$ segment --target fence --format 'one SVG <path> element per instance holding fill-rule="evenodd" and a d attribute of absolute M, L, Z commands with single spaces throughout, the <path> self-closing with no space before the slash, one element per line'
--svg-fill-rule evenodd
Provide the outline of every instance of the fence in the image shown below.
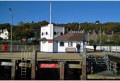
<path fill-rule="evenodd" d="M 97 45 L 96 50 L 100 50 L 103 49 L 102 50 L 114 52 L 120 52 L 120 46 L 101 46 L 101 48 L 102 49 L 100 49 L 100 46 L 98 46 Z M 89 49 L 93 50 L 94 49 L 93 46 L 86 46 L 87 49 Z"/>
<path fill-rule="evenodd" d="M 33 48 L 37 50 L 38 51 L 40 51 L 40 46 L 38 45 L 13 45 L 12 47 L 12 51 L 15 52 L 19 52 L 23 49 L 26 49 L 28 51 L 32 51 Z M 7 44 L 6 49 L 2 47 L 4 47 L 4 45 L 0 45 L 0 52 L 9 52 L 10 50 L 10 45 L 8 45 Z"/>

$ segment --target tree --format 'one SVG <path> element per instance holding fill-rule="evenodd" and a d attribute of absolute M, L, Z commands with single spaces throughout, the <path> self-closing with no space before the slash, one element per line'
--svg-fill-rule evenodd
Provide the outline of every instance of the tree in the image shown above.
<path fill-rule="evenodd" d="M 107 35 L 106 34 L 102 34 L 101 37 L 101 42 L 103 46 L 106 42 L 107 40 Z"/>
<path fill-rule="evenodd" d="M 115 45 L 119 44 L 120 46 L 120 36 L 118 34 L 114 34 L 111 39 Z"/>
<path fill-rule="evenodd" d="M 113 28 L 113 31 L 116 32 L 120 32 L 120 26 L 117 26 Z"/>
<path fill-rule="evenodd" d="M 93 45 L 97 43 L 93 40 L 90 40 L 89 43 L 89 45 Z"/>

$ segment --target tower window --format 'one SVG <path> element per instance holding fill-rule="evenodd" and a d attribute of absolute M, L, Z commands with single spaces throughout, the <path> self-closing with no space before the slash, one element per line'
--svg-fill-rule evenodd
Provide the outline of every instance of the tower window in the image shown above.
<path fill-rule="evenodd" d="M 48 32 L 46 32 L 46 35 L 48 35 Z"/>
<path fill-rule="evenodd" d="M 4 34 L 7 35 L 7 33 Z"/>
<path fill-rule="evenodd" d="M 60 46 L 64 46 L 64 42 L 60 42 Z"/>
<path fill-rule="evenodd" d="M 61 32 L 60 35 L 63 35 L 63 32 Z"/>
<path fill-rule="evenodd" d="M 56 32 L 54 32 L 54 35 L 56 35 Z"/>
<path fill-rule="evenodd" d="M 44 33 L 42 31 L 42 37 Z"/>

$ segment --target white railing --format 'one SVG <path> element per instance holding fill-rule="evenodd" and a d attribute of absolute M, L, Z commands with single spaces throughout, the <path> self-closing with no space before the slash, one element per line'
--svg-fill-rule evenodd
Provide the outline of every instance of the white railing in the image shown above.
<path fill-rule="evenodd" d="M 100 48 L 100 46 L 98 46 L 97 45 L 96 50 L 103 50 L 107 51 L 116 52 L 120 52 L 120 46 L 101 46 L 101 49 Z M 86 46 L 87 50 L 88 49 L 94 50 L 94 47 L 92 46 Z"/>
<path fill-rule="evenodd" d="M 32 51 L 33 46 L 36 50 L 40 51 L 38 50 L 40 50 L 40 46 L 38 45 L 13 45 L 12 48 L 13 53 L 15 50 L 17 52 L 22 50 L 20 49 L 27 49 L 28 51 Z M 3 51 L 9 52 L 10 50 L 10 45 L 7 45 L 7 49 L 5 50 L 3 49 L 3 45 L 0 45 L 0 51 L 1 51 L 5 52 Z"/>

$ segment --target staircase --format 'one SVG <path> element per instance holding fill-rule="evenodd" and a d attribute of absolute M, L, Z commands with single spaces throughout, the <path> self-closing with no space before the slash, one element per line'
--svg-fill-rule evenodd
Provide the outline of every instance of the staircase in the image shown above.
<path fill-rule="evenodd" d="M 107 66 L 105 61 L 106 60 L 102 58 L 104 57 L 97 57 L 89 56 L 87 59 L 87 63 L 88 69 L 87 67 L 87 72 L 90 72 L 92 75 L 92 73 L 96 73 L 107 70 Z"/>
<path fill-rule="evenodd" d="M 27 52 L 23 51 L 22 53 L 21 51 L 21 64 L 22 62 L 21 71 L 21 80 L 26 80 L 27 70 Z"/>

